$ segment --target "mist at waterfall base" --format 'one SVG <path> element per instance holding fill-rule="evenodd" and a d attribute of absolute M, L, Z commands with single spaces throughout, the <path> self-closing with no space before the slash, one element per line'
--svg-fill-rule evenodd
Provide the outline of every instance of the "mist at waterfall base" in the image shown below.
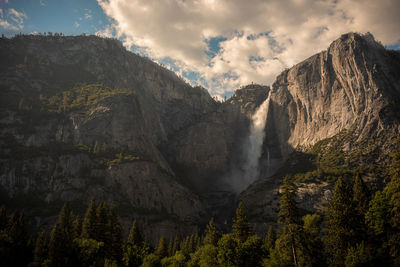
<path fill-rule="evenodd" d="M 262 149 L 265 136 L 265 131 L 266 121 L 268 113 L 270 101 L 270 95 L 268 95 L 267 99 L 260 105 L 251 118 L 250 132 L 248 137 L 244 143 L 242 149 L 244 157 L 244 162 L 242 166 L 231 171 L 230 175 L 227 178 L 229 184 L 234 192 L 239 193 L 248 187 L 248 186 L 259 178 L 259 161 L 262 154 Z"/>

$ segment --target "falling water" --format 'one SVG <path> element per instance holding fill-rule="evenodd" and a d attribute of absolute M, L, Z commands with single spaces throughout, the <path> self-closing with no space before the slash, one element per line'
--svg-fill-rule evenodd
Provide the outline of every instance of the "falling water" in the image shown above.
<path fill-rule="evenodd" d="M 270 96 L 268 97 L 255 112 L 252 117 L 250 132 L 249 139 L 248 137 L 247 147 L 244 148 L 246 159 L 244 166 L 244 177 L 243 175 L 244 183 L 244 187 L 255 181 L 258 177 L 259 173 L 259 161 L 262 151 L 262 145 L 264 140 L 265 134 L 265 128 L 268 111 L 269 110 Z M 269 160 L 269 152 L 268 154 L 268 162 Z"/>

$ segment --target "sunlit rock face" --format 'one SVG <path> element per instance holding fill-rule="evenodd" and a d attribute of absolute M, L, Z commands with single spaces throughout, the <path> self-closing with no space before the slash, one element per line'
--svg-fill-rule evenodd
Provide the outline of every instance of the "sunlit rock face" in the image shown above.
<path fill-rule="evenodd" d="M 387 50 L 369 34 L 363 35 L 350 33 L 342 36 L 331 44 L 327 50 L 313 56 L 285 71 L 280 74 L 272 86 L 270 94 L 271 100 L 265 128 L 265 140 L 263 146 L 263 156 L 261 160 L 261 179 L 253 184 L 241 194 L 241 198 L 257 217 L 270 218 L 270 222 L 276 219 L 279 206 L 279 190 L 283 177 L 276 177 L 272 180 L 267 178 L 272 174 L 268 169 L 271 163 L 267 164 L 267 154 L 271 156 L 268 160 L 281 165 L 295 149 L 303 151 L 312 146 L 320 140 L 325 140 L 345 130 L 351 130 L 356 137 L 354 142 L 365 142 L 366 146 L 369 144 L 378 145 L 381 153 L 389 156 L 391 152 L 389 148 L 395 136 L 399 136 L 400 102 L 400 51 Z M 314 211 L 323 208 L 331 194 L 332 187 L 322 182 L 318 184 L 300 184 L 298 189 L 299 205 L 309 211 Z M 342 150 L 347 153 L 352 152 L 354 143 L 346 143 Z M 373 161 L 379 161 L 378 156 Z"/>
<path fill-rule="evenodd" d="M 267 130 L 275 133 L 279 140 L 282 154 L 287 155 L 291 149 L 299 146 L 306 147 L 314 144 L 318 141 L 332 136 L 344 129 L 354 128 L 360 131 L 360 139 L 372 131 L 377 132 L 385 131 L 388 126 L 387 116 L 395 116 L 393 102 L 398 100 L 398 96 L 400 92 L 399 75 L 399 53 L 394 51 L 388 51 L 373 39 L 372 35 L 361 35 L 353 33 L 349 33 L 334 41 L 327 50 L 315 55 L 283 72 L 278 76 L 272 87 L 271 96 L 271 112 L 275 114 L 270 116 L 267 125 L 271 123 L 275 127 L 266 127 Z"/>

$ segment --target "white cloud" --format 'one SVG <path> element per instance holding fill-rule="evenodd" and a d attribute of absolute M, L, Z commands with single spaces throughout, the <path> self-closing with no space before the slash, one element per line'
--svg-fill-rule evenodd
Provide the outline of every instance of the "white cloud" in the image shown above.
<path fill-rule="evenodd" d="M 45 4 L 44 0 L 39 0 L 41 6 L 46 6 L 46 2 Z"/>
<path fill-rule="evenodd" d="M 96 31 L 98 32 L 94 33 L 99 36 L 104 37 L 110 38 L 114 37 L 114 27 L 111 25 L 106 26 L 103 30 Z"/>
<path fill-rule="evenodd" d="M 206 81 L 214 94 L 221 94 L 251 82 L 270 84 L 282 70 L 326 48 L 331 42 L 342 34 L 351 31 L 365 32 L 369 31 L 379 40 L 386 44 L 392 44 L 400 41 L 400 17 L 397 13 L 400 9 L 400 0 L 368 0 L 364 1 L 352 0 L 254 0 L 250 2 L 238 0 L 189 0 L 185 1 L 179 0 L 158 1 L 154 0 L 98 0 L 98 2 L 108 16 L 113 19 L 117 36 L 123 37 L 127 46 L 136 45 L 157 61 L 167 57 L 173 58 L 181 71 L 194 71 L 200 73 L 201 79 L 199 83 Z M 208 45 L 206 39 L 222 37 L 227 39 L 220 42 L 220 49 L 213 58 L 207 55 Z"/>
<path fill-rule="evenodd" d="M 0 19 L 0 27 L 1 27 L 7 30 L 11 30 L 15 31 L 20 29 L 15 26 L 11 24 L 7 21 L 2 19 Z"/>
<path fill-rule="evenodd" d="M 23 29 L 24 18 L 25 19 L 27 19 L 27 15 L 23 12 L 20 12 L 12 8 L 10 8 L 6 10 L 5 11 L 1 9 L 0 16 L 1 16 L 0 21 L 0 27 L 9 30 L 15 31 Z"/>
<path fill-rule="evenodd" d="M 80 25 L 76 20 L 74 23 L 75 28 L 78 28 Z"/>
<path fill-rule="evenodd" d="M 23 20 L 27 18 L 26 14 L 24 12 L 20 12 L 12 8 L 11 8 L 9 9 L 8 10 L 8 17 L 9 15 L 11 19 L 18 23 L 23 23 Z"/>

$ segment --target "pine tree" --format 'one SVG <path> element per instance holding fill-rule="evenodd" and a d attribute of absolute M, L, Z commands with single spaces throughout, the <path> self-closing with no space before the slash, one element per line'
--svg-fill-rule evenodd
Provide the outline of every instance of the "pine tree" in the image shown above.
<path fill-rule="evenodd" d="M 84 220 L 82 226 L 82 230 L 81 237 L 84 238 L 96 239 L 97 237 L 96 224 L 97 219 L 96 212 L 96 206 L 94 200 L 92 199 L 89 204 L 88 208 L 87 208 Z"/>
<path fill-rule="evenodd" d="M 194 253 L 191 255 L 190 260 L 187 264 L 188 265 L 178 265 L 181 266 L 220 266 L 218 262 L 218 248 L 215 246 L 208 244 L 206 244 L 200 248 Z M 225 265 L 222 266 L 226 266 L 226 263 Z"/>
<path fill-rule="evenodd" d="M 194 252 L 201 247 L 201 240 L 200 236 L 196 233 L 196 235 L 194 237 L 194 248 L 193 252 Z"/>
<path fill-rule="evenodd" d="M 389 169 L 389 173 L 391 177 L 391 180 L 398 179 L 400 179 L 400 136 L 394 141 L 394 145 L 395 147 L 391 155 L 392 159 L 391 165 Z"/>
<path fill-rule="evenodd" d="M 188 245 L 189 237 L 187 236 L 181 241 L 180 246 L 180 248 L 182 252 L 186 255 L 189 255 L 188 249 Z"/>
<path fill-rule="evenodd" d="M 169 242 L 168 247 L 168 255 L 169 257 L 173 256 L 173 238 L 170 238 L 168 244 Z"/>
<path fill-rule="evenodd" d="M 286 230 L 287 231 L 283 231 L 287 234 L 288 244 L 289 248 L 291 252 L 294 265 L 298 266 L 299 262 L 297 250 L 299 250 L 300 245 L 301 233 L 301 224 L 300 217 L 298 213 L 297 204 L 295 200 L 296 194 L 295 186 L 290 177 L 286 177 L 284 180 L 284 183 L 282 187 L 282 195 L 280 201 L 280 209 L 278 215 L 279 217 L 278 222 L 283 225 Z"/>
<path fill-rule="evenodd" d="M 32 255 L 32 251 L 29 245 L 29 239 L 28 235 L 26 231 L 25 220 L 23 214 L 16 212 L 11 215 L 8 221 L 4 230 L 0 232 L 0 265 L 7 266 L 24 266 L 28 264 L 31 260 Z"/>
<path fill-rule="evenodd" d="M 390 222 L 390 229 L 388 241 L 390 255 L 392 258 L 393 264 L 400 267 L 400 135 L 395 141 L 396 148 L 392 154 L 392 163 L 389 172 L 391 176 L 391 180 L 385 189 L 389 200 Z"/>
<path fill-rule="evenodd" d="M 100 256 L 104 258 L 104 260 L 112 258 L 111 253 L 112 255 L 111 248 L 112 244 L 111 243 L 111 234 L 109 216 L 108 211 L 108 207 L 105 202 L 102 202 L 97 206 L 96 211 L 96 217 L 94 227 L 95 234 L 93 239 L 103 243 L 104 244 L 101 248 L 99 252 Z"/>
<path fill-rule="evenodd" d="M 360 242 L 367 239 L 367 233 L 368 231 L 366 223 L 365 218 L 366 213 L 368 212 L 370 199 L 369 198 L 369 193 L 367 187 L 360 177 L 360 175 L 356 175 L 353 187 L 353 196 L 354 216 L 354 220 L 353 224 L 355 228 L 355 232 L 356 242 Z"/>
<path fill-rule="evenodd" d="M 376 237 L 381 238 L 384 234 L 388 232 L 390 227 L 390 206 L 389 202 L 390 200 L 390 196 L 388 196 L 384 190 L 383 192 L 377 191 L 373 199 L 371 200 L 369 209 L 366 215 L 366 220 L 370 230 Z M 389 186 L 387 185 L 385 189 Z"/>
<path fill-rule="evenodd" d="M 218 242 L 218 257 L 217 255 L 219 265 L 222 266 L 230 267 L 234 267 L 238 266 L 237 264 L 237 260 L 236 249 L 238 246 L 238 242 L 237 238 L 235 238 L 233 234 L 224 234 L 222 236 Z"/>
<path fill-rule="evenodd" d="M 369 195 L 369 191 L 366 185 L 361 178 L 361 177 L 358 173 L 355 178 L 353 189 L 353 201 L 355 205 L 355 209 L 357 213 L 361 214 L 365 214 L 368 211 L 370 198 Z"/>
<path fill-rule="evenodd" d="M 206 227 L 204 240 L 204 244 L 209 244 L 215 246 L 217 246 L 218 241 L 221 235 L 218 231 L 216 226 L 214 218 L 212 217 Z"/>
<path fill-rule="evenodd" d="M 239 242 L 243 242 L 252 234 L 252 230 L 245 213 L 245 208 L 243 202 L 240 202 L 236 211 L 236 217 L 235 219 L 232 227 L 234 236 Z"/>
<path fill-rule="evenodd" d="M 51 233 L 49 245 L 49 266 L 64 266 L 73 265 L 72 261 L 73 257 L 73 215 L 66 203 L 61 210 L 56 223 Z"/>
<path fill-rule="evenodd" d="M 246 241 L 238 244 L 235 250 L 236 252 L 236 265 L 239 266 L 248 267 L 259 266 L 261 265 L 261 261 L 264 255 L 264 252 L 262 248 L 262 241 L 257 235 L 253 235 L 249 237 L 248 237 Z"/>
<path fill-rule="evenodd" d="M 378 191 L 370 202 L 370 206 L 368 211 L 365 216 L 365 219 L 368 226 L 369 234 L 369 242 L 366 244 L 372 248 L 371 252 L 374 256 L 374 260 L 376 261 L 376 265 L 381 264 L 384 266 L 390 266 L 390 255 L 388 247 L 388 239 L 390 235 L 391 231 L 390 218 L 390 197 L 385 189 L 382 192 Z M 353 251 L 348 251 L 348 253 L 355 252 Z M 386 189 L 388 185 L 384 188 Z"/>
<path fill-rule="evenodd" d="M 388 261 L 381 264 L 400 266 L 400 185 L 400 137 L 398 137 L 394 144 L 396 148 L 392 154 L 392 163 L 389 169 L 389 173 L 391 179 L 382 192 L 378 191 L 370 202 L 369 209 L 365 217 L 368 225 L 373 235 L 374 240 L 373 244 L 374 248 L 373 254 L 377 262 Z"/>
<path fill-rule="evenodd" d="M 147 255 L 143 258 L 143 265 L 142 263 L 141 267 L 156 267 L 161 266 L 160 259 L 160 257 L 155 254 L 151 253 Z"/>
<path fill-rule="evenodd" d="M 303 237 L 301 241 L 303 250 L 302 251 L 303 257 L 308 266 L 326 266 L 326 261 L 324 256 L 321 252 L 321 248 L 323 248 L 323 244 L 320 235 L 320 228 L 322 220 L 321 216 L 318 214 L 306 214 L 302 219 L 304 223 L 303 226 Z"/>
<path fill-rule="evenodd" d="M 350 247 L 348 250 L 345 260 L 345 266 L 352 267 L 375 266 L 371 264 L 371 255 L 367 250 L 364 245 L 364 242 L 362 241 L 354 247 Z M 385 266 L 384 264 L 380 266 Z"/>
<path fill-rule="evenodd" d="M 159 240 L 158 246 L 157 247 L 155 253 L 157 255 L 161 258 L 163 258 L 167 256 L 168 251 L 167 242 L 166 244 L 166 240 L 162 235 Z"/>
<path fill-rule="evenodd" d="M 133 245 L 142 246 L 144 241 L 144 240 L 141 233 L 136 220 L 134 220 L 131 227 L 128 239 L 128 243 L 132 244 Z"/>
<path fill-rule="evenodd" d="M 120 219 L 115 208 L 114 204 L 111 204 L 109 208 L 109 217 L 111 237 L 110 241 L 111 245 L 111 255 L 112 259 L 118 263 L 120 263 L 122 259 L 122 248 L 123 242 L 122 227 L 120 221 Z"/>
<path fill-rule="evenodd" d="M 131 267 L 142 266 L 143 261 L 146 256 L 150 253 L 150 248 L 143 242 L 142 246 L 132 245 L 129 242 L 125 247 L 125 248 L 123 256 L 123 262 L 124 266 Z"/>
<path fill-rule="evenodd" d="M 177 235 L 176 234 L 174 240 L 173 244 L 172 253 L 174 256 L 176 252 L 180 249 L 179 244 L 179 240 Z"/>
<path fill-rule="evenodd" d="M 73 228 L 74 234 L 74 238 L 79 238 L 81 236 L 82 230 L 82 223 L 81 216 L 78 214 L 75 219 L 74 221 Z"/>
<path fill-rule="evenodd" d="M 272 226 L 269 226 L 268 230 L 267 235 L 265 238 L 264 243 L 264 248 L 268 251 L 269 251 L 274 248 L 276 239 L 276 233 Z"/>
<path fill-rule="evenodd" d="M 98 206 L 96 210 L 96 222 L 95 226 L 96 230 L 96 240 L 103 242 L 104 242 L 105 246 L 106 250 L 108 245 L 110 244 L 110 235 L 111 235 L 109 219 L 109 212 L 108 207 L 105 202 L 101 202 Z"/>
<path fill-rule="evenodd" d="M 38 236 L 36 240 L 35 248 L 34 249 L 34 260 L 31 266 L 42 266 L 43 263 L 46 259 L 48 252 L 48 244 L 47 235 L 45 231 L 41 231 Z"/>
<path fill-rule="evenodd" d="M 352 206 L 352 194 L 351 189 L 341 176 L 340 176 L 335 184 L 333 196 L 332 200 L 329 202 L 325 218 L 325 229 L 326 235 L 324 239 L 329 261 L 331 265 L 344 265 L 344 260 L 346 256 L 348 247 L 354 244 L 354 231 L 353 227 L 354 215 L 354 210 Z"/>
<path fill-rule="evenodd" d="M 190 235 L 188 243 L 188 245 L 187 249 L 189 254 L 193 252 L 195 247 L 195 237 L 192 233 L 192 235 Z"/>

